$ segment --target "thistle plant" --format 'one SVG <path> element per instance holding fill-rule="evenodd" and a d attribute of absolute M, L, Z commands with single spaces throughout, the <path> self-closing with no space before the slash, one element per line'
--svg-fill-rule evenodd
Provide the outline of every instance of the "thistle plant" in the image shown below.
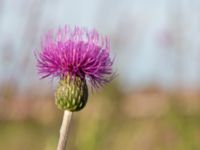
<path fill-rule="evenodd" d="M 112 76 L 112 68 L 113 60 L 110 58 L 109 49 L 110 51 L 109 40 L 106 36 L 100 36 L 96 30 L 89 30 L 85 28 L 76 27 L 72 28 L 66 25 L 64 28 L 60 28 L 56 31 L 50 31 L 46 34 L 42 40 L 41 45 L 41 51 L 36 54 L 37 62 L 37 67 L 39 75 L 43 78 L 50 77 L 59 79 L 59 84 L 55 92 L 55 103 L 58 109 L 63 110 L 64 112 L 63 120 L 60 131 L 60 136 L 57 148 L 57 150 L 64 150 L 66 146 L 68 130 L 72 114 L 72 112 L 79 111 L 84 108 L 87 102 L 88 96 L 88 83 L 93 88 L 98 88 L 102 86 L 110 81 Z"/>

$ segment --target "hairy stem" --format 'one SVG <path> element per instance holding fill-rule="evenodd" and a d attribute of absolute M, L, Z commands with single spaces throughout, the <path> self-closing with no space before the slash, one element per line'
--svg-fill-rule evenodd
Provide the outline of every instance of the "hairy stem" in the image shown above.
<path fill-rule="evenodd" d="M 65 110 L 64 113 L 62 124 L 60 130 L 60 135 L 58 144 L 57 149 L 58 150 L 65 150 L 66 148 L 67 139 L 68 135 L 69 128 L 72 115 L 72 112 L 67 110 Z"/>

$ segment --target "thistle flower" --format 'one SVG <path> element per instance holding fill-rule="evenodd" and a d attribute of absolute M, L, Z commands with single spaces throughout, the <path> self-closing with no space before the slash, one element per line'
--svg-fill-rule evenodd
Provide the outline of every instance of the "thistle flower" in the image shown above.
<path fill-rule="evenodd" d="M 109 41 L 107 37 L 100 36 L 96 30 L 88 30 L 84 28 L 76 27 L 72 29 L 68 25 L 63 28 L 59 28 L 56 32 L 50 31 L 45 35 L 42 41 L 41 47 L 41 51 L 37 54 L 36 53 L 38 71 L 42 78 L 51 77 L 58 77 L 60 80 L 59 85 L 55 93 L 55 98 L 56 104 L 59 109 L 64 110 L 77 111 L 82 109 L 86 104 L 88 97 L 88 91 L 87 84 L 89 83 L 95 88 L 99 87 L 110 81 L 112 74 L 112 68 L 113 60 L 111 60 L 109 52 L 110 48 L 109 45 Z"/>

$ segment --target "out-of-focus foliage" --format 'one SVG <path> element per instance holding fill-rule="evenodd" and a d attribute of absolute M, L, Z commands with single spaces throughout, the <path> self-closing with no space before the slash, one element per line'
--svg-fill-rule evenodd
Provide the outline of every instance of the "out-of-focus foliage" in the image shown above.
<path fill-rule="evenodd" d="M 200 141 L 200 101 L 199 103 L 200 95 L 193 91 L 182 92 L 184 91 L 170 92 L 165 92 L 159 89 L 153 87 L 125 94 L 122 94 L 119 90 L 116 84 L 106 86 L 103 90 L 97 91 L 90 96 L 89 101 L 86 107 L 82 112 L 74 113 L 70 133 L 70 137 L 68 145 L 70 150 L 123 150 L 130 150 L 134 149 L 141 150 L 183 150 L 200 149 L 199 139 Z M 56 148 L 62 116 L 62 112 L 56 109 L 52 93 L 47 94 L 45 95 L 27 95 L 9 98 L 5 101 L 1 101 L 0 106 L 0 119 L 1 117 L 0 126 L 0 149 L 19 150 L 33 150 L 37 149 L 46 150 L 52 150 Z M 29 101 L 25 100 L 31 98 Z"/>

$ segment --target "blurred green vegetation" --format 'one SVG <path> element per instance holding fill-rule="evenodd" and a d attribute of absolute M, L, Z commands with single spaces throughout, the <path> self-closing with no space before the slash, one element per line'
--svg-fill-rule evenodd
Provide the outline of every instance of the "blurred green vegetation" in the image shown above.
<path fill-rule="evenodd" d="M 0 138 L 0 149 L 15 150 L 53 150 L 55 149 L 57 128 L 51 125 L 45 126 L 41 124 L 31 120 L 27 121 L 15 122 L 17 121 L 0 122 L 0 133 L 1 131 Z"/>
<path fill-rule="evenodd" d="M 117 86 L 110 85 L 100 91 L 96 91 L 92 93 L 85 109 L 78 113 L 74 113 L 71 125 L 69 143 L 68 141 L 69 150 L 150 150 L 200 150 L 200 106 L 198 102 L 200 96 L 185 95 L 174 93 L 170 94 L 157 91 L 158 92 L 144 92 L 123 94 L 118 90 Z M 12 120 L 1 119 L 0 124 L 0 149 L 13 150 L 54 150 L 56 149 L 60 125 L 61 125 L 62 113 L 54 108 L 52 112 L 47 114 L 46 117 L 56 114 L 51 120 L 52 121 L 37 119 L 37 117 L 27 117 L 26 119 Z M 50 99 L 53 105 L 53 96 Z M 187 96 L 188 100 L 184 100 Z M 40 115 L 38 112 L 38 119 Z M 162 104 L 156 105 L 161 102 Z M 161 101 L 167 101 L 164 103 Z"/>

